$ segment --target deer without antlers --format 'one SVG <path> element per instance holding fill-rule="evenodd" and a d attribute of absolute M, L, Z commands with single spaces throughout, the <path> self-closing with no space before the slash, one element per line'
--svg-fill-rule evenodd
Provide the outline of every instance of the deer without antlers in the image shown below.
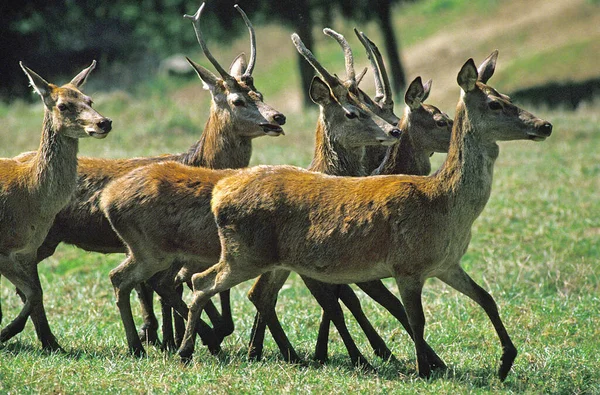
<path fill-rule="evenodd" d="M 194 348 L 194 326 L 205 303 L 214 294 L 269 271 L 284 268 L 325 282 L 350 283 L 394 277 L 407 313 L 414 340 L 419 375 L 429 376 L 432 368 L 425 349 L 424 334 L 425 321 L 421 300 L 422 288 L 427 277 L 437 277 L 478 303 L 485 311 L 499 336 L 503 351 L 498 375 L 502 381 L 506 378 L 517 352 L 500 318 L 493 298 L 472 280 L 460 266 L 460 261 L 470 242 L 472 225 L 484 208 L 491 193 L 493 166 L 499 152 L 498 141 L 523 139 L 541 141 L 550 136 L 553 125 L 517 107 L 506 97 L 486 84 L 494 72 L 497 56 L 497 50 L 477 68 L 470 58 L 458 73 L 457 81 L 462 90 L 456 111 L 448 157 L 438 172 L 431 176 L 396 175 L 358 178 L 328 176 L 289 166 L 261 166 L 241 171 L 218 182 L 213 191 L 212 209 L 216 220 L 222 247 L 220 262 L 192 278 L 194 292 L 183 342 L 178 352 L 183 359 L 191 358 Z"/>
<path fill-rule="evenodd" d="M 401 133 L 400 142 L 387 148 L 388 153 L 378 172 L 426 175 L 430 170 L 429 156 L 434 152 L 447 152 L 450 139 L 452 121 L 435 107 L 422 104 L 429 94 L 431 81 L 424 87 L 418 77 L 410 86 L 405 97 L 407 108 L 400 123 Z M 329 285 L 301 276 L 311 291 L 324 306 L 324 313 L 320 328 L 315 351 L 315 359 L 324 362 L 327 356 L 327 344 L 330 314 L 335 314 L 335 321 L 354 364 L 369 367 L 355 345 L 344 324 L 341 308 L 336 300 L 340 297 L 351 311 L 367 336 L 376 354 L 386 360 L 393 356 L 381 338 L 374 330 L 363 312 L 358 299 L 348 285 Z M 288 271 L 279 270 L 261 275 L 247 295 L 258 309 L 252 331 L 249 353 L 250 357 L 259 359 L 262 353 L 264 334 L 267 321 L 272 333 L 284 356 L 297 354 L 286 346 L 290 344 L 278 321 L 275 311 L 278 292 L 289 275 Z M 354 30 L 366 49 L 375 77 L 376 94 L 374 100 L 358 88 L 353 78 L 352 55 L 346 56 L 348 78 L 345 85 L 359 96 L 373 110 L 389 122 L 398 123 L 399 119 L 393 112 L 393 99 L 389 81 L 382 58 L 376 46 L 366 36 Z M 411 335 L 408 322 L 402 304 L 387 289 L 380 281 L 358 284 L 361 288 L 396 316 Z M 329 29 L 323 31 L 337 40 L 347 54 L 351 54 L 350 46 L 343 36 Z M 445 367 L 444 363 L 429 346 L 428 354 L 438 367 Z M 368 165 L 371 159 L 368 155 L 362 165 Z M 369 154 L 379 156 L 380 152 L 376 149 Z M 323 170 L 328 174 L 337 174 Z"/>
<path fill-rule="evenodd" d="M 285 116 L 265 103 L 262 94 L 255 88 L 252 76 L 256 60 L 256 42 L 253 28 L 243 11 L 238 8 L 246 23 L 251 37 L 251 47 L 249 61 L 243 53 L 234 60 L 228 73 L 209 52 L 198 23 L 204 6 L 204 2 L 194 17 L 193 22 L 199 42 L 205 55 L 218 72 L 219 78 L 210 71 L 187 59 L 211 94 L 212 98 L 210 113 L 200 138 L 186 153 L 128 159 L 108 159 L 85 157 L 79 159 L 76 190 L 71 200 L 58 214 L 46 238 L 38 251 L 37 262 L 53 255 L 60 242 L 75 245 L 87 251 L 106 253 L 123 253 L 127 250 L 99 208 L 100 194 L 109 182 L 137 168 L 151 163 L 172 160 L 191 166 L 200 166 L 219 169 L 246 167 L 249 163 L 252 150 L 252 139 L 263 136 L 278 136 L 284 133 L 281 125 L 285 124 Z M 158 340 L 156 333 L 158 326 L 152 307 L 152 295 L 146 291 L 140 295 L 145 323 L 140 332 L 149 341 L 154 342 Z M 227 298 L 223 309 L 227 310 Z M 225 332 L 233 330 L 224 327 Z"/>
<path fill-rule="evenodd" d="M 215 224 L 209 208 L 213 185 L 220 179 L 235 173 L 231 171 L 212 171 L 205 169 L 194 169 L 170 162 L 144 167 L 113 182 L 103 192 L 101 205 L 112 226 L 127 245 L 129 253 L 128 259 L 110 272 L 130 347 L 134 349 L 141 346 L 136 338 L 129 303 L 129 293 L 136 284 L 151 279 L 156 291 L 183 316 L 187 317 L 187 307 L 174 287 L 174 277 L 181 265 L 185 265 L 179 280 L 184 283 L 188 274 L 206 269 L 219 260 L 220 246 Z M 355 161 L 347 160 L 351 154 L 359 158 L 365 145 L 390 144 L 396 142 L 400 131 L 377 116 L 351 94 L 336 77 L 332 76 L 323 69 L 321 73 L 323 79 L 315 76 L 311 88 L 311 98 L 321 106 L 321 113 L 317 126 L 317 138 L 314 163 L 321 163 L 334 171 L 342 171 L 346 163 L 350 163 L 354 172 Z"/>
<path fill-rule="evenodd" d="M 59 345 L 49 326 L 43 304 L 42 290 L 37 269 L 36 250 L 42 243 L 58 211 L 66 205 L 74 190 L 76 182 L 78 139 L 90 136 L 100 139 L 105 138 L 111 130 L 112 121 L 92 109 L 92 99 L 79 91 L 96 64 L 94 60 L 91 65 L 82 71 L 67 84 L 60 87 L 49 83 L 27 67 L 20 63 L 32 86 L 44 103 L 44 116 L 40 146 L 38 150 L 12 159 L 0 159 L 0 274 L 4 276 L 20 290 L 24 305 L 18 316 L 0 332 L 0 342 L 4 342 L 22 331 L 29 315 L 33 321 L 37 335 L 45 350 L 60 350 Z"/>

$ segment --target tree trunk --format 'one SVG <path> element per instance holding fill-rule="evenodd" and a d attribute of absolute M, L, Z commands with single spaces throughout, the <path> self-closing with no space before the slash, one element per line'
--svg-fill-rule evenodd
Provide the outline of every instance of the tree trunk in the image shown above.
<path fill-rule="evenodd" d="M 312 51 L 314 42 L 312 32 L 313 21 L 307 1 L 297 1 L 295 5 L 298 12 L 298 17 L 293 20 L 294 31 L 299 35 L 306 47 Z M 306 108 L 313 104 L 310 98 L 309 93 L 310 85 L 315 72 L 311 65 L 305 60 L 303 56 L 298 53 L 297 57 L 301 81 L 300 80 L 303 99 L 303 103 Z"/>
<path fill-rule="evenodd" d="M 376 9 L 377 16 L 383 36 L 387 55 L 388 65 L 391 75 L 391 80 L 392 88 L 396 95 L 403 94 L 406 87 L 406 78 L 400 58 L 397 41 L 391 19 L 391 6 L 389 0 L 380 1 Z"/>

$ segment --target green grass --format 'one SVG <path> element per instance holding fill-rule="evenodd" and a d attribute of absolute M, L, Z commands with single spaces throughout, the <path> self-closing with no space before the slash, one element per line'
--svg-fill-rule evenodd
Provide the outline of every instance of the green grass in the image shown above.
<path fill-rule="evenodd" d="M 356 324 L 349 319 L 349 327 L 360 348 L 377 368 L 377 373 L 365 373 L 353 370 L 339 336 L 333 334 L 328 365 L 289 366 L 282 361 L 274 343 L 268 336 L 263 363 L 248 362 L 245 353 L 254 310 L 244 295 L 252 283 L 244 283 L 232 291 L 236 332 L 224 342 L 224 354 L 217 359 L 199 345 L 192 365 L 184 368 L 175 356 L 148 347 L 148 358 L 140 360 L 129 357 L 107 272 L 119 263 L 123 255 L 99 255 L 61 245 L 57 253 L 40 267 L 47 311 L 53 328 L 67 354 L 43 354 L 30 323 L 23 332 L 0 347 L 0 392 L 216 392 L 353 392 L 450 393 L 463 392 L 594 393 L 600 391 L 600 367 L 597 361 L 600 307 L 599 289 L 600 201 L 596 196 L 600 186 L 600 153 L 600 131 L 597 112 L 593 108 L 573 113 L 565 112 L 539 113 L 554 123 L 555 133 L 544 143 L 518 142 L 502 143 L 491 200 L 473 228 L 473 241 L 462 262 L 467 271 L 495 297 L 505 323 L 520 353 L 505 384 L 495 377 L 500 350 L 493 328 L 481 308 L 434 279 L 427 282 L 423 297 L 428 325 L 426 329 L 428 340 L 449 365 L 449 370 L 426 381 L 415 376 L 414 352 L 406 334 L 393 319 L 361 294 L 365 310 L 400 362 L 386 363 L 375 358 Z M 287 332 L 302 357 L 310 360 L 318 325 L 319 309 L 295 275 L 280 295 L 279 312 Z M 0 289 L 5 323 L 17 313 L 22 303 L 4 278 Z M 290 153 L 265 143 L 259 150 L 274 162 L 288 162 Z M 311 156 L 311 146 L 295 146 L 300 163 Z M 280 139 L 263 139 L 266 143 Z M 395 290 L 393 282 L 386 283 Z"/>
<path fill-rule="evenodd" d="M 376 368 L 376 373 L 359 372 L 351 366 L 340 337 L 332 330 L 329 364 L 324 365 L 290 366 L 283 362 L 272 339 L 268 335 L 263 362 L 249 362 L 245 355 L 254 309 L 245 296 L 252 283 L 245 283 L 231 290 L 236 331 L 223 343 L 224 354 L 217 359 L 199 344 L 191 366 L 182 366 L 176 356 L 148 347 L 149 357 L 139 360 L 127 355 L 125 339 L 108 274 L 123 258 L 121 254 L 105 255 L 89 253 L 64 245 L 39 267 L 49 321 L 66 353 L 48 354 L 42 352 L 30 322 L 20 335 L 0 345 L 0 393 L 163 392 L 245 393 L 359 392 L 364 393 L 600 393 L 600 364 L 597 357 L 600 334 L 600 151 L 600 103 L 596 101 L 573 112 L 531 109 L 554 124 L 554 133 L 546 142 L 502 142 L 490 202 L 474 226 L 472 243 L 462 262 L 468 273 L 494 296 L 504 322 L 520 353 L 505 383 L 495 377 L 501 351 L 494 330 L 482 310 L 471 301 L 436 280 L 428 280 L 423 294 L 427 339 L 450 367 L 427 381 L 417 378 L 412 344 L 397 322 L 358 291 L 367 313 L 400 362 L 383 362 L 375 358 L 356 323 L 348 319 L 349 328 L 360 349 Z M 100 112 L 114 119 L 115 130 L 103 141 L 87 139 L 80 143 L 81 154 L 106 157 L 126 157 L 185 151 L 200 135 L 209 110 L 209 96 L 196 78 L 188 81 L 156 79 L 133 91 L 89 92 Z M 260 51 L 255 75 L 256 85 L 265 95 L 266 102 L 285 112 L 288 117 L 284 137 L 256 139 L 251 163 L 285 163 L 307 166 L 312 156 L 314 126 L 318 114 L 316 107 L 306 110 L 296 107 L 298 92 L 285 87 L 296 86 L 295 61 L 288 34 L 269 26 L 269 46 L 278 50 Z M 528 77 L 544 81 L 562 77 L 571 69 L 574 75 L 587 75 L 595 69 L 588 55 L 598 51 L 594 40 L 574 40 L 557 48 L 517 51 L 490 82 L 505 89 Z M 430 0 L 402 8 L 399 17 L 404 48 L 459 24 L 462 16 L 485 16 L 504 2 L 468 2 Z M 290 338 L 300 355 L 310 362 L 318 326 L 320 310 L 297 276 L 292 276 L 281 293 L 277 311 Z M 11 156 L 37 147 L 43 109 L 41 104 L 0 103 L 0 156 Z M 321 37 L 316 56 L 338 73 L 344 68 L 340 51 L 332 39 Z M 22 303 L 7 280 L 1 279 L 0 294 L 5 326 L 18 312 Z M 248 44 L 245 40 L 228 48 L 213 51 L 225 65 Z M 444 156 L 434 155 L 434 167 L 441 165 Z M 364 62 L 363 51 L 357 51 L 357 62 Z M 527 37 L 528 32 L 513 32 L 515 37 Z M 134 317 L 140 317 L 134 295 Z M 402 107 L 400 97 L 396 98 L 398 112 Z M 393 281 L 385 281 L 396 293 Z M 440 64 L 440 73 L 448 71 Z"/>

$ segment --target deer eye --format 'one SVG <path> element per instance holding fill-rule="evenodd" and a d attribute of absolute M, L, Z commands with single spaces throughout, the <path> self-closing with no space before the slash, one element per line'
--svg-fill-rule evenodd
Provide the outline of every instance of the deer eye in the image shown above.
<path fill-rule="evenodd" d="M 240 97 L 236 97 L 232 102 L 233 105 L 237 107 L 244 106 L 245 104 L 245 103 L 244 99 Z"/>
<path fill-rule="evenodd" d="M 490 109 L 495 111 L 498 110 L 502 109 L 502 105 L 499 102 L 495 101 L 490 101 L 488 105 Z"/>
<path fill-rule="evenodd" d="M 62 103 L 61 103 L 57 105 L 58 110 L 62 112 L 67 110 L 67 108 L 68 108 L 66 104 Z"/>
<path fill-rule="evenodd" d="M 345 116 L 349 119 L 355 119 L 359 117 L 359 115 L 357 111 L 355 111 L 349 110 L 345 112 Z"/>
<path fill-rule="evenodd" d="M 438 120 L 437 122 L 436 120 L 436 125 L 439 127 L 444 127 L 446 126 L 446 122 L 442 120 Z"/>

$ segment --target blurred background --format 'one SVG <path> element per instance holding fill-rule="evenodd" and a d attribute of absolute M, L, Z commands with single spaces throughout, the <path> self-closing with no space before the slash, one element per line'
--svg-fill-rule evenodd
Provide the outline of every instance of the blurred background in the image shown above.
<path fill-rule="evenodd" d="M 257 88 L 266 95 L 266 102 L 288 115 L 289 127 L 306 130 L 307 137 L 298 143 L 311 144 L 317 109 L 306 95 L 314 70 L 297 54 L 289 35 L 296 31 L 322 64 L 333 73 L 344 74 L 343 54 L 336 42 L 322 33 L 323 27 L 331 27 L 347 37 L 354 50 L 357 72 L 368 65 L 365 52 L 353 32 L 354 26 L 368 34 L 381 50 L 394 88 L 397 113 L 401 113 L 405 86 L 418 75 L 434 81 L 429 102 L 452 114 L 459 90 L 455 80 L 459 68 L 471 56 L 478 65 L 493 49 L 500 49 L 499 63 L 492 85 L 518 102 L 529 102 L 537 106 L 574 110 L 583 106 L 593 106 L 600 91 L 600 0 L 594 0 L 503 0 L 331 0 L 326 2 L 314 0 L 216 0 L 207 2 L 201 22 L 208 45 L 214 55 L 226 68 L 240 52 L 249 52 L 249 37 L 242 19 L 233 6 L 238 2 L 256 27 L 258 54 L 255 78 Z M 185 149 L 201 131 L 208 113 L 210 97 L 182 56 L 188 56 L 208 68 L 214 70 L 200 50 L 190 21 L 182 17 L 183 13 L 193 14 L 201 2 L 185 0 L 98 1 L 80 0 L 54 1 L 28 0 L 18 5 L 5 2 L 0 7 L 0 46 L 2 50 L 0 96 L 0 138 L 3 156 L 9 156 L 31 148 L 31 139 L 39 130 L 41 114 L 27 106 L 28 102 L 39 103 L 17 62 L 21 61 L 52 83 L 64 83 L 96 58 L 98 65 L 88 82 L 86 92 L 93 94 L 98 109 L 116 120 L 112 143 L 101 145 L 107 156 L 131 156 Z M 372 75 L 369 71 L 361 86 L 372 93 Z M 309 158 L 292 158 L 292 164 L 305 165 Z M 153 133 L 162 134 L 161 140 L 152 140 Z"/>

